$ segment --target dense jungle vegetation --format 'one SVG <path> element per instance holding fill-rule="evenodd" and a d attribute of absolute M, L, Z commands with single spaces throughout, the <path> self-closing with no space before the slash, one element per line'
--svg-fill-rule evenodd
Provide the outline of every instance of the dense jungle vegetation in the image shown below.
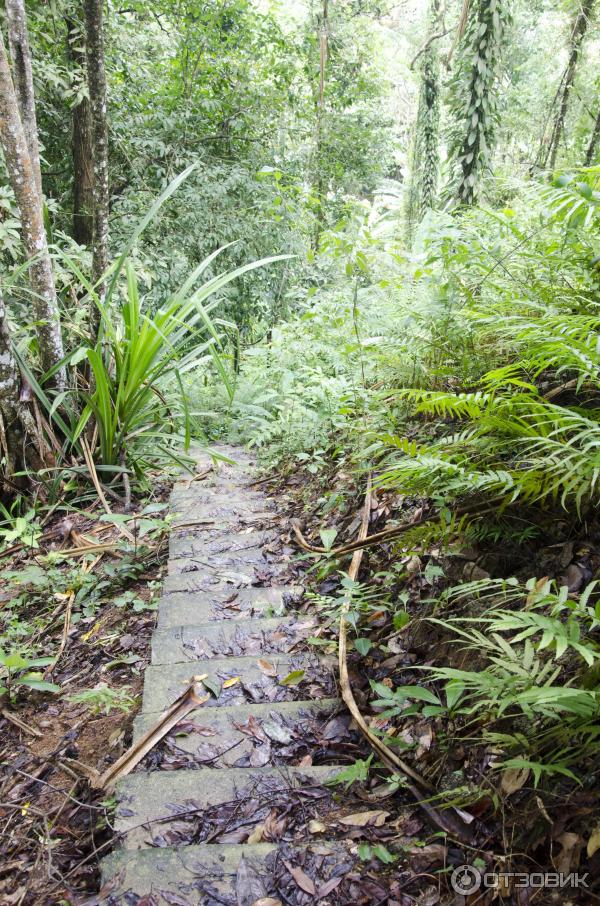
<path fill-rule="evenodd" d="M 486 823 L 489 849 L 520 869 L 589 873 L 589 887 L 568 902 L 597 902 L 591 887 L 600 854 L 598 797 L 600 684 L 600 12 L 594 0 L 183 0 L 6 0 L 0 19 L 0 573 L 1 846 L 0 901 L 7 904 L 71 902 L 65 890 L 94 891 L 93 851 L 109 830 L 92 811 L 72 813 L 76 834 L 60 830 L 65 798 L 37 806 L 26 777 L 42 777 L 38 753 L 14 741 L 20 726 L 48 727 L 62 715 L 62 733 L 92 716 L 103 719 L 74 756 L 85 763 L 102 738 L 118 755 L 136 709 L 170 523 L 166 501 L 174 474 L 193 467 L 189 448 L 229 440 L 256 451 L 265 481 L 289 495 L 290 518 L 297 518 L 311 605 L 324 621 L 314 647 L 335 654 L 340 611 L 348 612 L 350 661 L 362 710 L 372 715 L 379 737 L 429 779 L 434 808 Z M 547 902 L 530 888 L 494 893 L 505 903 Z M 364 860 L 394 861 L 393 840 L 384 846 L 363 845 Z M 373 541 L 354 544 L 366 493 Z M 348 767 L 346 781 L 362 781 L 377 764 L 377 755 Z M 348 554 L 366 551 L 358 579 L 347 578 Z M 62 788 L 85 795 L 74 767 Z M 70 753 L 60 733 L 53 740 L 55 762 Z"/>

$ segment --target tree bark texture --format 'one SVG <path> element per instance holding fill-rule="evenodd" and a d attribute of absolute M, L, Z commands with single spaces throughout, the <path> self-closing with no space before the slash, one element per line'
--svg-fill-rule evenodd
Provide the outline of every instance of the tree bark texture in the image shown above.
<path fill-rule="evenodd" d="M 4 150 L 6 166 L 11 184 L 20 213 L 23 241 L 27 257 L 30 261 L 30 279 L 33 292 L 32 299 L 36 317 L 41 366 L 45 372 L 55 365 L 64 357 L 57 297 L 43 219 L 41 198 L 38 192 L 26 138 L 21 119 L 4 43 L 0 36 L 0 139 Z M 54 383 L 61 387 L 65 381 L 65 372 L 63 367 L 56 374 Z"/>
<path fill-rule="evenodd" d="M 77 243 L 91 249 L 93 245 L 94 199 L 94 180 L 91 108 L 88 95 L 84 95 L 72 110 L 72 139 L 71 143 L 73 164 L 73 236 Z M 81 73 L 86 71 L 85 51 L 83 45 L 83 36 L 74 19 L 67 19 L 67 36 L 69 55 L 73 68 Z"/>
<path fill-rule="evenodd" d="M 314 250 L 318 249 L 321 234 L 325 225 L 325 209 L 326 191 L 325 176 L 323 170 L 323 133 L 325 118 L 325 103 L 326 69 L 329 52 L 329 19 L 328 0 L 323 0 L 322 13 L 318 34 L 319 44 L 319 85 L 316 109 L 315 138 L 315 177 L 314 190 L 317 203 L 315 231 L 313 242 Z"/>
<path fill-rule="evenodd" d="M 108 144 L 106 82 L 104 59 L 103 20 L 102 0 L 84 0 L 88 81 L 92 123 L 94 187 L 93 256 L 93 276 L 101 301 L 105 298 L 102 278 L 108 266 L 109 186 L 108 163 Z M 96 335 L 99 322 L 99 311 L 95 305 L 91 312 L 92 335 Z"/>
<path fill-rule="evenodd" d="M 594 127 L 592 132 L 586 154 L 585 161 L 585 166 L 591 166 L 594 162 L 596 156 L 598 144 L 600 137 L 600 110 L 595 121 Z"/>
<path fill-rule="evenodd" d="M 18 107 L 29 152 L 34 177 L 40 200 L 42 199 L 42 186 L 40 160 L 31 56 L 30 52 L 24 0 L 6 0 L 6 12 L 8 31 L 9 49 L 13 70 L 14 85 L 18 103 Z"/>
<path fill-rule="evenodd" d="M 580 9 L 575 17 L 569 44 L 569 58 L 559 91 L 558 106 L 552 129 L 550 140 L 543 163 L 544 168 L 548 165 L 550 169 L 554 169 L 563 132 L 568 107 L 569 99 L 575 78 L 577 66 L 583 40 L 588 27 L 590 17 L 593 8 L 594 0 L 582 0 Z"/>

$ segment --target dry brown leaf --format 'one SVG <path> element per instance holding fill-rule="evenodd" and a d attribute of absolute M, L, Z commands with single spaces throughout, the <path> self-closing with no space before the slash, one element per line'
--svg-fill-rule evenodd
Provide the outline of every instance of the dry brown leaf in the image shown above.
<path fill-rule="evenodd" d="M 382 827 L 391 813 L 381 810 L 374 810 L 362 812 L 352 814 L 339 819 L 339 823 L 349 826 L 356 827 L 363 827 L 367 826 L 376 827 Z"/>
<path fill-rule="evenodd" d="M 316 899 L 319 900 L 326 896 L 339 886 L 342 880 L 341 876 L 332 878 L 324 884 L 317 890 L 316 895 Z"/>
<path fill-rule="evenodd" d="M 557 871 L 566 874 L 570 873 L 574 869 L 578 867 L 579 863 L 580 853 L 583 842 L 582 838 L 576 833 L 564 832 L 555 839 L 562 847 L 560 854 L 553 860 Z"/>
<path fill-rule="evenodd" d="M 325 824 L 320 821 L 314 819 L 309 821 L 308 825 L 308 829 L 311 834 L 317 834 L 326 832 L 327 829 Z"/>
<path fill-rule="evenodd" d="M 310 895 L 315 896 L 316 894 L 316 886 L 310 877 L 298 866 L 293 866 L 288 862 L 284 860 L 284 864 L 286 868 L 291 875 L 298 887 Z"/>
<path fill-rule="evenodd" d="M 521 789 L 526 782 L 530 774 L 530 770 L 527 766 L 522 768 L 509 768 L 502 772 L 501 785 L 502 792 L 509 795 Z"/>
<path fill-rule="evenodd" d="M 270 677 L 275 677 L 277 674 L 277 670 L 275 666 L 267 660 L 263 659 L 259 659 L 257 662 L 258 665 L 263 674 Z"/>
<path fill-rule="evenodd" d="M 265 897 L 255 901 L 251 906 L 282 906 L 282 902 L 280 900 L 269 897 Z"/>

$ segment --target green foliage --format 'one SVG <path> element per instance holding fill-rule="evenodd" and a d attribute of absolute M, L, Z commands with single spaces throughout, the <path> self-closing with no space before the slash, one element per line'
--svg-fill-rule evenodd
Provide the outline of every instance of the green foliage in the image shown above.
<path fill-rule="evenodd" d="M 46 692 L 60 692 L 60 686 L 46 680 L 42 672 L 30 670 L 34 667 L 49 666 L 53 661 L 52 657 L 32 658 L 23 654 L 18 649 L 13 649 L 7 652 L 0 649 L 0 699 L 5 695 L 10 699 L 14 697 L 15 690 L 22 687 L 35 691 Z"/>
<path fill-rule="evenodd" d="M 130 693 L 130 687 L 121 687 L 117 689 L 113 689 L 103 682 L 101 682 L 91 689 L 66 696 L 67 700 L 75 704 L 83 704 L 94 714 L 104 713 L 106 715 L 110 714 L 114 709 L 127 713 L 135 706 L 136 700 Z"/>
<path fill-rule="evenodd" d="M 339 772 L 328 782 L 337 785 L 344 785 L 347 789 L 355 783 L 365 783 L 368 779 L 371 763 L 374 757 L 372 753 L 367 759 L 357 759 L 350 765 Z"/>
<path fill-rule="evenodd" d="M 524 586 L 514 580 L 485 580 L 451 589 L 445 594 L 449 603 L 471 599 L 486 601 L 484 615 L 472 617 L 433 617 L 429 620 L 469 654 L 474 669 L 435 666 L 422 668 L 434 687 L 406 685 L 391 689 L 380 683 L 371 683 L 379 698 L 373 703 L 384 710 L 384 716 L 420 714 L 424 717 L 451 719 L 468 730 L 471 743 L 483 740 L 500 744 L 504 755 L 496 767 L 531 767 L 538 783 L 541 776 L 559 772 L 575 777 L 569 767 L 582 759 L 596 745 L 600 698 L 598 689 L 587 684 L 588 670 L 600 662 L 600 650 L 592 634 L 600 624 L 599 603 L 590 603 L 596 596 L 596 582 L 590 583 L 578 599 L 570 599 L 566 586 L 556 590 L 551 581 L 531 579 Z"/>
<path fill-rule="evenodd" d="M 427 265 L 457 301 L 455 322 L 464 325 L 465 335 L 481 351 L 480 364 L 488 367 L 464 390 L 465 377 L 458 368 L 459 380 L 448 380 L 443 390 L 407 388 L 396 391 L 395 399 L 411 403 L 413 411 L 427 419 L 433 439 L 418 444 L 395 433 L 380 435 L 379 450 L 384 459 L 380 484 L 433 495 L 441 502 L 458 498 L 489 497 L 505 506 L 519 501 L 546 506 L 559 505 L 576 516 L 596 506 L 598 483 L 597 452 L 600 436 L 597 405 L 594 401 L 600 362 L 597 335 L 600 325 L 594 300 L 598 280 L 589 265 L 594 246 L 592 225 L 595 214 L 594 190 L 573 193 L 568 187 L 544 190 L 541 224 L 535 213 L 517 216 L 515 211 L 475 213 L 451 230 L 452 246 L 447 245 L 446 233 L 433 224 Z M 593 167 L 577 183 L 590 187 L 598 178 Z M 560 295 L 555 290 L 557 267 L 562 271 Z M 534 238 L 527 229 L 536 218 L 538 227 Z M 520 302 L 515 313 L 515 294 Z"/>

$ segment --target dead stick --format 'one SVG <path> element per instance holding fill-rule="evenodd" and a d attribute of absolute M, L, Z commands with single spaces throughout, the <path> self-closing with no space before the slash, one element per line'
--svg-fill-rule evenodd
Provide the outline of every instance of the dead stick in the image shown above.
<path fill-rule="evenodd" d="M 445 832 L 464 840 L 468 833 L 465 827 L 449 816 L 444 817 L 422 798 L 422 791 L 433 792 L 433 786 L 415 771 L 370 730 L 359 709 L 353 694 L 349 678 L 347 659 L 347 634 L 348 624 L 347 615 L 350 604 L 349 596 L 342 606 L 339 631 L 339 667 L 342 698 L 360 730 L 378 754 L 387 768 L 393 772 L 399 771 L 416 782 L 418 787 L 407 780 L 406 786 L 414 797 L 418 805 L 422 808 L 433 823 Z M 359 532 L 359 541 L 367 537 L 371 508 L 371 496 L 372 482 L 369 474 L 361 524 Z M 352 581 L 356 581 L 362 561 L 363 550 L 359 548 L 353 555 L 348 574 Z"/>
<path fill-rule="evenodd" d="M 373 545 L 386 542 L 424 524 L 433 521 L 441 515 L 437 510 L 430 514 L 412 522 L 403 524 L 356 540 L 338 548 L 330 549 L 312 546 L 304 537 L 296 521 L 292 521 L 291 526 L 300 547 L 310 553 L 326 554 L 330 556 L 337 556 L 362 550 Z M 482 509 L 477 509 L 473 507 L 461 507 L 454 511 L 453 516 L 469 515 L 478 516 L 497 511 L 498 500 Z"/>
<path fill-rule="evenodd" d="M 34 727 L 26 724 L 6 709 L 2 709 L 0 713 L 5 719 L 12 723 L 24 732 L 39 738 L 43 737 L 43 733 Z"/>
<path fill-rule="evenodd" d="M 142 759 L 167 733 L 175 725 L 193 709 L 202 705 L 209 700 L 210 696 L 201 697 L 201 682 L 207 675 L 201 677 L 197 676 L 192 678 L 187 689 L 180 697 L 139 740 L 112 765 L 94 782 L 93 786 L 110 790 L 120 778 L 129 774 Z"/>

